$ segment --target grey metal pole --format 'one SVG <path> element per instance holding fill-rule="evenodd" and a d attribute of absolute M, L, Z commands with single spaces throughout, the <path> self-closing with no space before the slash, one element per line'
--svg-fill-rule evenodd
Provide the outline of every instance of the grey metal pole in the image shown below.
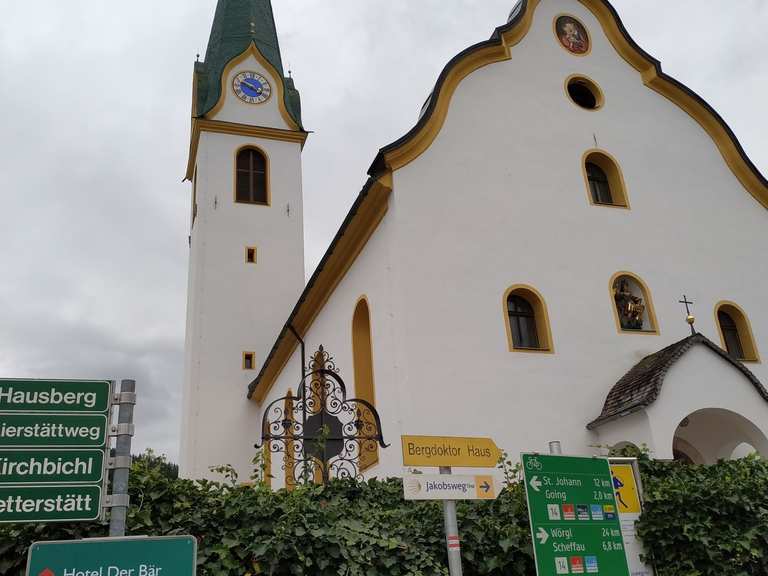
<path fill-rule="evenodd" d="M 456 510 L 456 502 L 451 500 L 443 501 L 444 518 L 449 572 L 450 576 L 462 576 L 461 552 Z M 451 467 L 440 467 L 440 474 L 451 475 Z"/>
<path fill-rule="evenodd" d="M 561 442 L 559 441 L 553 441 L 549 442 L 549 451 L 551 455 L 562 455 L 562 451 Z"/>
<path fill-rule="evenodd" d="M 119 404 L 118 423 L 112 434 L 116 436 L 113 472 L 109 537 L 125 536 L 126 520 L 129 503 L 128 494 L 128 482 L 130 467 L 131 445 L 133 433 L 133 416 L 135 401 L 135 380 L 122 380 L 120 392 L 117 396 L 117 403 Z"/>

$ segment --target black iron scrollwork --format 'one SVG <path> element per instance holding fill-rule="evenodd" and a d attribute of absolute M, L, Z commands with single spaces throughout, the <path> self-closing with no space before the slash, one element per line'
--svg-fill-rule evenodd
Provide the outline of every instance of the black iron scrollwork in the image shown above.
<path fill-rule="evenodd" d="M 387 448 L 382 435 L 380 418 L 374 406 L 366 400 L 354 398 L 348 400 L 346 387 L 331 355 L 321 345 L 310 362 L 295 395 L 291 393 L 272 402 L 266 407 L 262 422 L 262 446 L 272 454 L 282 454 L 287 483 L 326 482 L 331 478 L 362 478 L 360 466 L 366 455 L 376 452 L 377 447 Z"/>

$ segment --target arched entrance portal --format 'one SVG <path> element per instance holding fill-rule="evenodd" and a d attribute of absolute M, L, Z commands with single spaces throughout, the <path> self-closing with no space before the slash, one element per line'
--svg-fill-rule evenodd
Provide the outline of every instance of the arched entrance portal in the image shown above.
<path fill-rule="evenodd" d="M 675 433 L 673 443 L 673 452 L 675 459 L 698 464 L 714 464 L 719 460 L 742 457 L 754 451 L 763 456 L 768 456 L 768 440 L 761 430 L 749 420 L 738 413 L 718 408 L 708 408 L 692 412 L 680 422 Z"/>

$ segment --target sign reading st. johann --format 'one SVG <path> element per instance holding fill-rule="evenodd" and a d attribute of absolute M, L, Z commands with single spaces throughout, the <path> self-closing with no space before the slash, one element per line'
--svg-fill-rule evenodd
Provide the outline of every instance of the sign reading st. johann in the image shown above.
<path fill-rule="evenodd" d="M 42 542 L 33 543 L 29 551 L 26 574 L 32 576 L 194 576 L 196 572 L 196 539 L 192 536 L 99 538 L 74 541 Z"/>
<path fill-rule="evenodd" d="M 576 574 L 604 574 L 612 576 L 630 576 L 617 510 L 613 482 L 608 460 L 604 458 L 590 458 L 528 454 L 522 454 L 522 460 L 529 513 L 538 576 L 554 576 Z"/>
<path fill-rule="evenodd" d="M 0 379 L 0 522 L 36 522 L 85 521 L 97 519 L 101 515 L 102 485 L 106 460 L 104 451 L 108 443 L 108 417 L 111 405 L 111 381 L 37 380 Z"/>

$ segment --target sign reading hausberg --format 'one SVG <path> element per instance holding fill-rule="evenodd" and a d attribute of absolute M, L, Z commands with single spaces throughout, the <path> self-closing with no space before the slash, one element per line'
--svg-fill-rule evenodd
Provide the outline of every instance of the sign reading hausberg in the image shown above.
<path fill-rule="evenodd" d="M 0 379 L 0 412 L 90 412 L 103 413 L 107 411 L 109 404 L 111 386 L 109 381 L 23 380 Z"/>
<path fill-rule="evenodd" d="M 620 523 L 618 518 L 613 481 L 607 458 L 586 458 L 522 454 L 522 460 L 537 571 L 538 576 L 553 576 L 575 574 L 603 574 L 613 576 L 629 576 L 629 572 Z"/>
<path fill-rule="evenodd" d="M 407 466 L 450 467 L 465 467 L 476 468 L 495 467 L 499 461 L 500 451 L 491 438 L 450 437 L 428 436 L 401 436 L 402 444 L 403 464 Z"/>

